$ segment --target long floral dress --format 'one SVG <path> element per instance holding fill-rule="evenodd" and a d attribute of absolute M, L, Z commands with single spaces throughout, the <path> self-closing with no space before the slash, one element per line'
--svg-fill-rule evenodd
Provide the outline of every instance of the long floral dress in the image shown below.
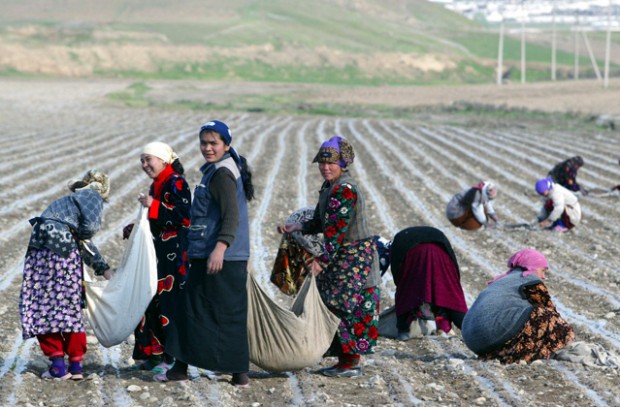
<path fill-rule="evenodd" d="M 369 237 L 349 242 L 345 242 L 345 236 L 350 227 L 357 221 L 355 207 L 358 202 L 358 193 L 356 185 L 345 181 L 332 188 L 326 182 L 321 191 L 321 196 L 313 219 L 303 224 L 303 233 L 311 233 L 324 232 L 324 252 L 318 259 L 325 264 L 324 270 L 317 276 L 317 285 L 322 298 L 331 311 L 341 318 L 337 336 L 339 346 L 331 346 L 329 355 L 347 354 L 354 355 L 372 353 L 378 336 L 378 327 L 380 290 L 378 286 L 366 288 L 366 283 L 376 258 L 376 236 Z M 323 211 L 324 218 L 322 223 L 320 215 Z"/>
<path fill-rule="evenodd" d="M 140 360 L 164 354 L 166 331 L 173 321 L 172 317 L 181 291 L 188 277 L 186 266 L 187 262 L 186 253 L 188 244 L 187 235 L 190 222 L 189 210 L 191 205 L 191 194 L 187 183 L 183 176 L 173 172 L 171 166 L 167 166 L 151 185 L 150 194 L 155 199 L 149 210 L 149 218 L 157 258 L 158 280 L 157 293 L 151 302 L 135 332 L 135 344 L 133 354 L 133 359 Z"/>

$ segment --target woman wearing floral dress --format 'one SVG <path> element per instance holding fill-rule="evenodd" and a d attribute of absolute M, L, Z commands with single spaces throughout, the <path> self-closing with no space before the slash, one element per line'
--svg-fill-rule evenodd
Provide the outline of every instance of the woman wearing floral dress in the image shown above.
<path fill-rule="evenodd" d="M 548 269 L 548 262 L 542 253 L 532 249 L 524 249 L 514 254 L 508 261 L 508 271 L 494 278 L 480 294 L 465 316 L 462 326 L 462 335 L 466 346 L 484 360 L 496 359 L 505 364 L 523 361 L 527 363 L 540 359 L 549 359 L 554 353 L 568 345 L 575 337 L 574 331 L 558 312 L 543 281 Z"/>
<path fill-rule="evenodd" d="M 103 205 L 109 194 L 109 177 L 100 170 L 94 169 L 87 172 L 83 178 L 69 183 L 71 193 L 52 202 L 39 216 L 29 220 L 33 227 L 25 259 L 19 305 L 24 339 L 36 337 L 44 354 L 52 361 L 51 367 L 42 374 L 43 379 L 82 379 L 82 359 L 87 350 L 85 329 L 82 314 L 85 303 L 83 293 L 83 262 L 94 269 L 95 274 L 109 279 L 111 275 L 110 267 L 90 240 L 99 230 L 102 223 Z M 68 357 L 69 367 L 65 361 L 65 353 Z"/>
<path fill-rule="evenodd" d="M 152 142 L 145 146 L 140 158 L 143 171 L 153 180 L 148 195 L 141 194 L 138 199 L 141 204 L 148 209 L 148 217 L 156 251 L 158 280 L 157 292 L 147 309 L 139 325 L 135 330 L 135 343 L 132 357 L 137 360 L 145 360 L 137 367 L 142 370 L 150 370 L 156 373 L 162 373 L 172 367 L 174 359 L 166 353 L 165 346 L 166 332 L 173 321 L 172 315 L 175 310 L 181 290 L 187 279 L 186 258 L 191 200 L 191 195 L 188 184 L 183 176 L 184 170 L 179 158 L 170 146 L 161 142 Z M 126 229 L 125 234 L 130 231 Z"/>
<path fill-rule="evenodd" d="M 341 137 L 333 137 L 322 144 L 313 162 L 318 162 L 321 175 L 325 180 L 319 193 L 319 200 L 312 219 L 304 223 L 286 224 L 277 228 L 282 234 L 301 230 L 305 234 L 324 233 L 323 253 L 312 262 L 311 267 L 312 273 L 317 276 L 317 285 L 323 301 L 341 320 L 338 331 L 328 354 L 338 356 L 338 362 L 335 366 L 320 370 L 322 374 L 332 377 L 352 377 L 361 375 L 361 355 L 372 353 L 378 334 L 379 292 L 380 274 L 376 245 L 378 236 L 369 235 L 365 216 L 364 199 L 356 181 L 349 175 L 348 166 L 353 163 L 354 153 L 351 145 Z"/>

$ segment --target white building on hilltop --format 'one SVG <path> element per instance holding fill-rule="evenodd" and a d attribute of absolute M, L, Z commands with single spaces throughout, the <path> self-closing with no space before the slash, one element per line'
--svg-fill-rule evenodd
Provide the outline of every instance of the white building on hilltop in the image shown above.
<path fill-rule="evenodd" d="M 551 23 L 554 19 L 557 24 L 573 24 L 578 20 L 580 25 L 595 28 L 608 27 L 608 15 L 611 11 L 611 26 L 620 27 L 620 0 L 503 0 L 429 0 L 433 2 L 442 4 L 447 8 L 471 19 L 482 19 L 488 23 L 510 22 L 537 23 L 542 24 Z"/>

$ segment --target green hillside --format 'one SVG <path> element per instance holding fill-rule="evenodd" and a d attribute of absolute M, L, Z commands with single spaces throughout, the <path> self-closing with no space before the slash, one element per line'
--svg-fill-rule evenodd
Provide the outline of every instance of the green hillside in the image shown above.
<path fill-rule="evenodd" d="M 397 84 L 486 83 L 494 81 L 498 38 L 496 31 L 453 13 L 436 4 L 420 0 L 255 0 L 206 1 L 190 0 L 112 0 L 104 2 L 89 0 L 0 0 L 0 47 L 4 56 L 0 56 L 0 75 L 92 77 L 96 76 L 109 77 L 268 81 L 341 84 Z M 539 41 L 528 48 L 528 79 L 548 79 L 550 48 Z M 520 47 L 518 38 L 506 38 L 504 65 L 516 71 L 519 66 Z M 571 72 L 574 56 L 569 52 L 559 52 L 558 59 L 560 71 Z M 589 60 L 584 55 L 582 77 L 592 76 Z"/>

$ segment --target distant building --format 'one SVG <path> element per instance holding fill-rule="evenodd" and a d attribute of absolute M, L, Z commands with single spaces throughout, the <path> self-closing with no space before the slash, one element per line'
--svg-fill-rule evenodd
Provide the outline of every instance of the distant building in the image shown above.
<path fill-rule="evenodd" d="M 441 4 L 445 7 L 470 19 L 481 19 L 492 24 L 502 22 L 522 22 L 536 24 L 547 24 L 552 22 L 554 18 L 557 24 L 574 24 L 577 19 L 580 25 L 599 29 L 606 28 L 608 24 L 608 16 L 610 4 L 609 0 L 531 0 L 527 1 L 517 0 L 429 0 Z M 620 27 L 620 0 L 611 0 L 611 27 Z"/>

